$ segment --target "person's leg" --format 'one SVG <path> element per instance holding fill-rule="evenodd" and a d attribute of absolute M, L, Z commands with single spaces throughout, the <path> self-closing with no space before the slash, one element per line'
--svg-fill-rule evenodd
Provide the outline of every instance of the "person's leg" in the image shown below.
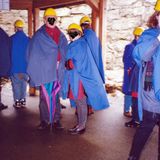
<path fill-rule="evenodd" d="M 124 116 L 131 117 L 130 106 L 131 108 L 132 103 L 132 99 L 131 95 L 125 95 L 124 98 Z"/>
<path fill-rule="evenodd" d="M 40 126 L 39 124 L 38 129 L 42 130 L 40 129 L 46 129 L 47 126 L 48 128 L 49 120 L 49 113 L 46 101 L 41 88 L 40 86 L 40 99 L 39 104 L 40 118 Z"/>
<path fill-rule="evenodd" d="M 17 107 L 20 105 L 20 99 L 21 93 L 20 95 L 21 85 L 21 81 L 18 76 L 18 74 L 13 74 L 11 77 L 12 87 L 14 102 L 15 102 L 14 106 Z"/>
<path fill-rule="evenodd" d="M 87 108 L 86 97 L 83 97 L 85 98 L 78 100 L 77 98 L 75 101 L 77 107 L 78 119 L 78 123 L 79 129 L 81 129 L 85 128 L 87 120 Z"/>
<path fill-rule="evenodd" d="M 125 123 L 125 126 L 128 127 L 134 127 L 132 128 L 136 127 L 139 127 L 140 123 L 138 111 L 138 98 L 136 97 L 132 97 L 132 120 L 128 122 Z"/>
<path fill-rule="evenodd" d="M 21 93 L 20 98 L 20 102 L 22 106 L 25 106 L 26 104 L 26 96 L 27 82 L 27 75 L 24 73 L 22 73 L 22 77 L 23 76 L 21 80 L 21 88 L 20 95 Z"/>
<path fill-rule="evenodd" d="M 60 121 L 61 115 L 61 107 L 62 109 L 60 102 L 59 94 L 57 94 L 56 97 L 56 107 L 54 117 L 54 124 L 55 128 L 60 129 L 62 129 L 63 128 Z"/>
<path fill-rule="evenodd" d="M 132 144 L 132 145 L 129 156 L 128 160 L 139 160 L 140 156 L 141 153 L 143 148 L 151 133 L 156 123 L 155 116 L 155 114 L 151 112 L 145 111 L 143 111 L 143 122 L 141 124 L 139 128 L 137 128 Z"/>

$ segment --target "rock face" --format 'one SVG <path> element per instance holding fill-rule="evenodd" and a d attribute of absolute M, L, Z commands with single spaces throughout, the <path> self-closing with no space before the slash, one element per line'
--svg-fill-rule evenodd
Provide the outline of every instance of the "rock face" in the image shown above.
<path fill-rule="evenodd" d="M 132 34 L 133 30 L 136 26 L 142 26 L 146 29 L 146 23 L 149 17 L 154 11 L 154 6 L 156 2 L 156 0 L 107 0 L 107 36 L 106 52 L 105 55 L 106 59 L 105 62 L 107 63 L 106 68 L 107 66 L 106 70 L 113 70 L 111 71 L 123 70 L 122 57 L 125 45 L 130 42 L 133 38 Z M 91 15 L 92 10 L 91 9 L 88 5 L 80 5 L 78 6 L 72 6 L 68 8 L 61 8 L 56 10 L 59 16 L 58 20 L 58 24 L 62 30 L 66 33 L 67 26 L 71 23 L 76 22 L 74 23 L 79 23 L 80 18 L 84 15 Z M 27 12 L 23 10 L 24 11 L 20 11 L 12 10 L 10 12 L 4 11 L 0 11 L 0 27 L 4 28 L 8 33 L 10 35 L 14 33 L 14 28 L 13 26 L 14 22 L 17 18 L 21 18 L 24 19 L 24 20 L 27 25 Z M 43 23 L 43 11 L 41 11 L 40 16 L 40 21 L 41 19 L 40 27 Z M 27 34 L 27 26 L 26 24 L 25 31 Z M 120 78 L 122 79 L 123 74 Z"/>

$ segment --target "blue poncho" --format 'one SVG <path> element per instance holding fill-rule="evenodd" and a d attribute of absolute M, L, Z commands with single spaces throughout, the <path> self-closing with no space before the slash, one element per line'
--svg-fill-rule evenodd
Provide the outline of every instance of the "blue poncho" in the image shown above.
<path fill-rule="evenodd" d="M 96 33 L 91 29 L 85 29 L 84 32 L 84 36 L 83 36 L 85 40 L 86 40 L 89 47 L 91 51 L 93 57 L 95 61 L 95 63 L 97 67 L 103 82 L 104 84 L 105 82 L 104 69 L 103 65 L 102 56 L 102 48 L 100 42 L 100 41 L 96 35 Z"/>
<path fill-rule="evenodd" d="M 71 70 L 66 70 L 65 73 L 64 81 L 62 90 L 63 94 L 63 98 L 67 98 L 68 93 L 68 89 L 69 83 L 74 96 L 76 99 L 78 95 L 78 91 L 79 81 L 81 81 L 83 85 L 84 89 L 93 108 L 96 110 L 107 108 L 109 105 L 106 92 L 103 86 L 103 82 L 100 75 L 92 55 L 90 50 L 84 38 L 81 38 L 69 44 L 68 49 L 68 51 L 66 56 L 66 60 L 72 59 L 74 66 L 75 67 Z"/>
<path fill-rule="evenodd" d="M 67 40 L 63 33 L 61 32 L 58 45 L 56 43 L 51 37 L 47 34 L 45 25 L 44 25 L 37 31 L 31 40 L 27 51 L 27 73 L 29 74 L 31 81 L 31 85 L 35 86 L 39 86 L 43 84 L 44 84 L 58 80 L 61 82 L 63 78 L 64 69 L 65 53 L 66 55 Z M 61 60 L 59 65 L 58 68 L 58 75 L 57 72 L 57 61 L 58 51 L 60 51 L 61 56 Z"/>
<path fill-rule="evenodd" d="M 153 80 L 152 78 L 154 92 L 158 102 L 159 100 L 160 102 L 160 76 L 159 72 L 160 64 L 160 43 L 157 38 L 160 32 L 159 29 L 154 28 L 153 30 L 152 28 L 143 32 L 143 33 L 139 39 L 137 44 L 133 52 L 133 56 L 137 64 L 138 64 L 140 68 L 139 75 L 139 79 L 138 96 L 138 105 L 139 115 L 142 121 L 142 99 L 141 94 L 143 85 L 142 82 L 143 65 L 143 61 L 149 59 L 152 55 L 153 61 L 154 67 L 153 76 Z M 158 46 L 153 52 L 153 54 L 151 55 L 148 53 L 152 53 L 152 52 L 149 51 L 155 47 L 152 45 L 156 43 L 159 43 Z"/>
<path fill-rule="evenodd" d="M 132 55 L 132 51 L 133 53 L 134 48 L 136 45 L 137 41 L 135 40 L 133 40 L 130 44 L 126 45 L 125 48 L 123 57 L 124 69 L 123 84 L 122 88 L 122 92 L 127 95 L 130 95 L 131 93 L 129 90 L 130 79 L 130 75 L 128 74 L 128 70 L 132 68 L 133 67 L 133 63 L 134 61 Z"/>

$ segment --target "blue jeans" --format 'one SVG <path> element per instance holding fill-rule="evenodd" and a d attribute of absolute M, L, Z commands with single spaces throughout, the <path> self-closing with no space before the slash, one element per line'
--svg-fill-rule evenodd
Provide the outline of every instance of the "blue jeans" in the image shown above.
<path fill-rule="evenodd" d="M 23 73 L 15 73 L 11 75 L 12 86 L 13 94 L 14 101 L 22 99 L 25 99 L 26 97 L 27 80 L 28 77 L 27 74 Z"/>
<path fill-rule="evenodd" d="M 126 112 L 130 111 L 130 108 L 132 104 L 132 96 L 130 95 L 125 95 L 124 98 L 124 112 Z"/>

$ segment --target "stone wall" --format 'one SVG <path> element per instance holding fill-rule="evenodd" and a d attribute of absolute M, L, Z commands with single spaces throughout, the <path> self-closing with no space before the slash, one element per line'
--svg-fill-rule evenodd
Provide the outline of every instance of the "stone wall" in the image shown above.
<path fill-rule="evenodd" d="M 120 69 L 123 67 L 122 62 L 122 57 L 125 45 L 130 42 L 133 38 L 132 32 L 133 32 L 134 27 L 139 26 L 146 28 L 146 23 L 149 17 L 154 11 L 154 5 L 156 1 L 157 0 L 107 0 L 107 45 L 106 43 L 107 51 L 106 60 L 107 66 L 106 64 L 107 69 L 112 69 L 117 70 L 115 69 Z"/>
<path fill-rule="evenodd" d="M 106 74 L 108 79 L 114 79 L 115 81 L 122 82 L 123 70 L 122 57 L 125 45 L 130 42 L 133 38 L 132 34 L 134 27 L 138 26 L 142 26 L 146 29 L 146 23 L 149 17 L 154 11 L 154 5 L 157 0 L 107 0 L 107 35 L 106 52 L 104 57 L 106 57 Z M 92 9 L 87 5 L 80 5 L 78 6 L 74 6 L 67 8 L 62 8 L 56 10 L 59 17 L 58 20 L 58 26 L 66 33 L 67 26 L 71 23 L 76 22 L 74 23 L 79 23 L 80 18 L 84 15 L 91 15 Z M 18 18 L 23 18 L 27 25 L 27 12 L 25 11 L 19 11 L 13 10 L 9 12 L 5 11 L 0 11 L 0 26 L 4 28 L 8 33 L 10 35 L 14 33 L 14 29 L 13 25 L 15 20 Z M 41 20 L 40 27 L 43 23 L 43 10 L 40 13 L 40 22 Z M 26 24 L 25 31 L 27 34 L 27 26 Z M 112 74 L 108 74 L 109 71 Z M 121 75 L 120 77 L 120 73 L 122 73 Z M 118 77 L 117 75 L 118 72 Z"/>

